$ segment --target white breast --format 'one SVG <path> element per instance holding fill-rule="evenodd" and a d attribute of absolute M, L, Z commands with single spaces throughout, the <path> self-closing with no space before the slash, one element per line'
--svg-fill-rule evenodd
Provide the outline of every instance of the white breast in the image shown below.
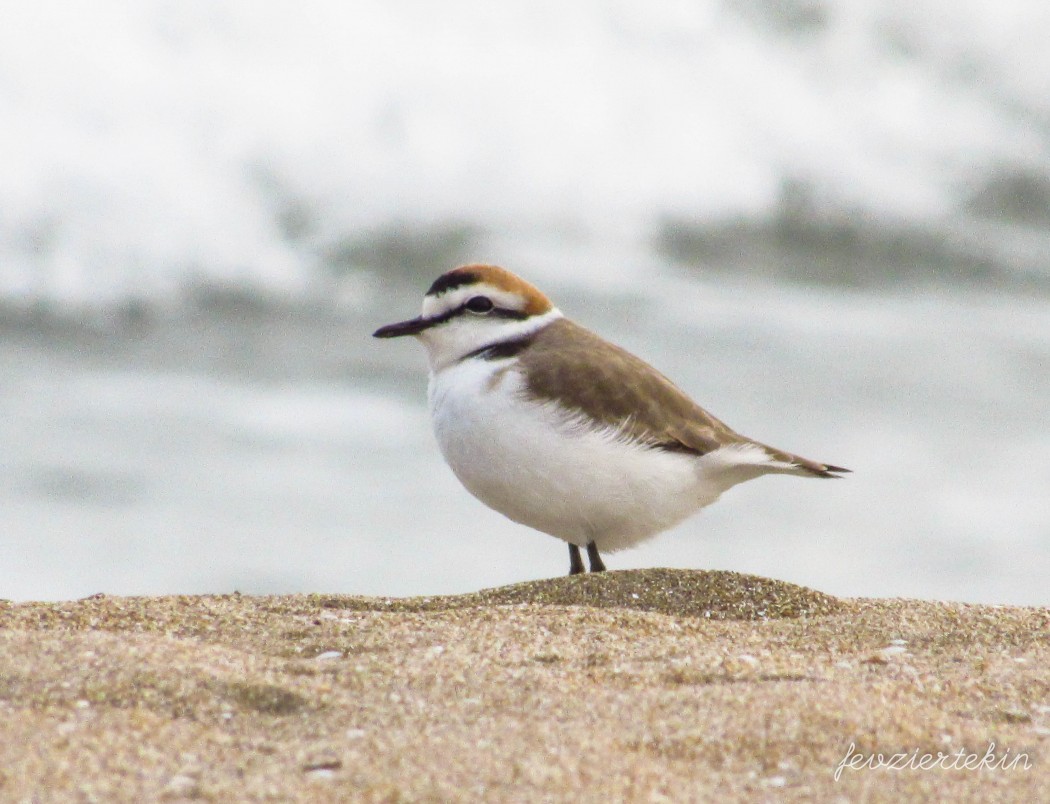
<path fill-rule="evenodd" d="M 666 529 L 713 501 L 727 488 L 745 478 L 734 476 L 721 461 L 704 458 L 643 447 L 629 442 L 616 430 L 594 428 L 583 417 L 572 417 L 552 403 L 532 403 L 522 392 L 524 381 L 513 359 L 493 361 L 466 359 L 431 375 L 428 395 L 435 434 L 444 457 L 460 481 L 475 497 L 513 520 L 579 545 L 594 541 L 601 551 L 619 550 Z"/>

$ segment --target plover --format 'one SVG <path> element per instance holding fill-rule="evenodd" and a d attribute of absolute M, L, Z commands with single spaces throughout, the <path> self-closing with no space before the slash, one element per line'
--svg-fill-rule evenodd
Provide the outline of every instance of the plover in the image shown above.
<path fill-rule="evenodd" d="M 443 273 L 426 292 L 419 317 L 378 328 L 375 338 L 414 336 L 425 346 L 429 364 L 428 398 L 433 428 L 443 456 L 461 483 L 480 501 L 513 520 L 568 542 L 571 575 L 584 571 L 580 548 L 586 548 L 591 572 L 605 570 L 600 552 L 624 549 L 676 525 L 738 483 L 771 473 L 833 478 L 850 470 L 800 457 L 744 437 L 700 407 L 666 377 L 639 358 L 565 317 L 540 290 L 507 270 L 492 265 L 468 265 Z"/>

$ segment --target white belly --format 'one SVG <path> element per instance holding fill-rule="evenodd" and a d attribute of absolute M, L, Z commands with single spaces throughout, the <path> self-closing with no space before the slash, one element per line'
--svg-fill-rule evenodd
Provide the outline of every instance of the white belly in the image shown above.
<path fill-rule="evenodd" d="M 716 500 L 725 489 L 746 478 L 727 472 L 723 462 L 628 444 L 614 432 L 595 430 L 561 412 L 552 404 L 529 403 L 521 393 L 522 377 L 505 361 L 465 360 L 430 377 L 429 398 L 434 430 L 444 457 L 460 481 L 479 500 L 513 520 L 581 546 L 592 540 L 603 552 L 624 548 L 673 526 L 698 509 Z"/>

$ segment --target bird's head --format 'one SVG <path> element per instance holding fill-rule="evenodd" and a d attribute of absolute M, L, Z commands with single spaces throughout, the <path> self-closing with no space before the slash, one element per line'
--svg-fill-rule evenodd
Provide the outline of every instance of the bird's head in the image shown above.
<path fill-rule="evenodd" d="M 426 347 L 432 370 L 438 370 L 485 346 L 523 336 L 538 329 L 561 315 L 546 296 L 535 287 L 507 270 L 491 265 L 467 265 L 450 270 L 438 277 L 425 294 L 420 315 L 408 320 L 384 326 L 374 332 L 374 337 L 387 338 L 416 336 Z"/>

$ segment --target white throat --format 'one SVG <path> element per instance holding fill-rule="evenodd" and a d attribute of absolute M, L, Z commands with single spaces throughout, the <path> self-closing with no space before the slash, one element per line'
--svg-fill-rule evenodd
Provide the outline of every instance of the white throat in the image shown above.
<path fill-rule="evenodd" d="M 523 320 L 503 319 L 491 319 L 466 315 L 457 318 L 423 331 L 416 336 L 425 346 L 431 373 L 435 374 L 456 363 L 473 352 L 498 343 L 528 336 L 540 330 L 564 315 L 556 307 L 543 314 L 531 316 Z"/>

